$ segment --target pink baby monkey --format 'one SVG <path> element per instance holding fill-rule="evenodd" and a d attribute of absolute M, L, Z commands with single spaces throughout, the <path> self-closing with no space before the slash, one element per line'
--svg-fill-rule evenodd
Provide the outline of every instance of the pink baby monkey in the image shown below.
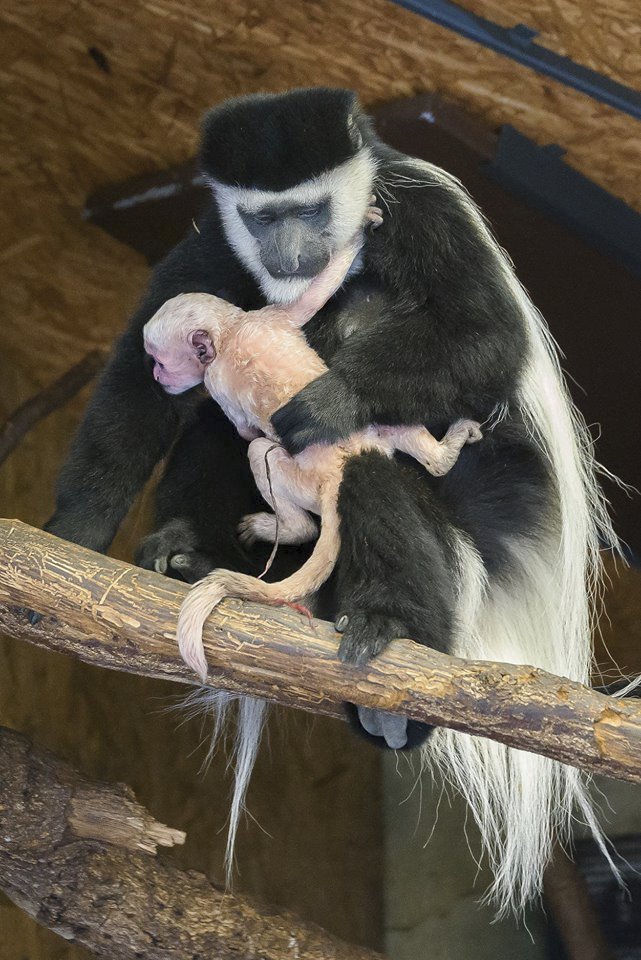
<path fill-rule="evenodd" d="M 327 367 L 305 339 L 302 328 L 339 288 L 362 244 L 360 233 L 347 248 L 336 254 L 299 300 L 288 306 L 272 305 L 248 313 L 212 295 L 195 293 L 180 295 L 166 302 L 144 328 L 145 349 L 155 361 L 154 377 L 169 393 L 180 393 L 202 382 L 244 438 L 251 440 L 247 454 L 260 494 L 276 513 L 262 512 L 243 517 L 238 533 L 245 542 L 257 540 L 295 544 L 315 539 L 318 530 L 309 513 L 320 515 L 321 531 L 312 554 L 296 573 L 280 582 L 270 583 L 245 574 L 217 569 L 194 586 L 183 603 L 178 622 L 177 636 L 182 656 L 204 681 L 208 672 L 201 636 L 207 616 L 223 598 L 230 596 L 268 603 L 294 602 L 314 593 L 327 579 L 335 566 L 340 545 L 337 499 L 346 458 L 373 449 L 391 457 L 396 450 L 410 454 L 434 475 L 443 475 L 454 465 L 463 445 L 482 439 L 479 424 L 465 419 L 454 423 L 440 442 L 424 427 L 370 427 L 337 444 L 311 446 L 293 457 L 279 444 L 270 417 L 310 382 L 326 372 Z"/>

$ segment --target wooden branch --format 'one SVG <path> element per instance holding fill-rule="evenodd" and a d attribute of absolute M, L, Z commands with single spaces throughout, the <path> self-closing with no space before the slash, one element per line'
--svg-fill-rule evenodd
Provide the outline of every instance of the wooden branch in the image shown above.
<path fill-rule="evenodd" d="M 26 434 L 30 430 L 39 422 L 74 396 L 98 373 L 105 363 L 106 355 L 103 351 L 95 350 L 90 352 L 52 384 L 22 404 L 17 409 L 0 428 L 0 465 L 5 460 Z"/>
<path fill-rule="evenodd" d="M 330 624 L 317 620 L 312 624 L 291 610 L 226 600 L 208 623 L 204 635 L 212 685 L 319 713 L 341 716 L 346 701 L 487 737 L 600 774 L 641 783 L 641 702 L 608 697 L 568 680 L 528 666 L 460 660 L 404 640 L 395 641 L 383 654 L 364 666 L 345 665 L 337 659 L 337 636 Z M 16 521 L 0 521 L 0 629 L 47 649 L 55 649 L 102 667 L 189 683 L 194 679 L 177 654 L 174 633 L 178 610 L 188 586 L 72 545 Z M 45 616 L 37 626 L 31 627 L 20 607 L 33 608 Z"/>
<path fill-rule="evenodd" d="M 181 960 L 200 957 L 227 960 L 382 960 L 380 954 L 345 944 L 313 924 L 307 924 L 288 913 L 266 908 L 215 888 L 203 874 L 183 871 L 154 857 L 156 844 L 168 846 L 184 840 L 184 834 L 156 822 L 135 800 L 129 788 L 88 781 L 46 752 L 34 750 L 22 735 L 0 728 L 0 888 L 34 919 L 71 942 L 88 947 L 99 956 L 115 960 Z"/>
<path fill-rule="evenodd" d="M 545 903 L 553 919 L 568 960 L 615 960 L 613 952 L 606 942 L 598 921 L 595 904 L 591 896 L 584 878 L 576 865 L 569 857 L 558 842 L 544 874 L 543 894 Z"/>

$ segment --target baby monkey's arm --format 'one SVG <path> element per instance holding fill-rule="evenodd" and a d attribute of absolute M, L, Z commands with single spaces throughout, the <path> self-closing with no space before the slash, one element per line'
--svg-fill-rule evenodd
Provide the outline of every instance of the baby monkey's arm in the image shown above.
<path fill-rule="evenodd" d="M 343 249 L 334 254 L 325 268 L 312 282 L 307 290 L 297 302 L 283 309 L 293 326 L 304 326 L 325 304 L 334 294 L 342 284 L 353 262 L 363 246 L 363 233 L 360 229 Z M 370 226 L 374 229 L 383 223 L 382 210 L 375 205 L 376 197 L 372 195 L 364 220 L 364 227 Z"/>
<path fill-rule="evenodd" d="M 316 276 L 304 294 L 294 303 L 282 309 L 293 326 L 302 327 L 317 313 L 334 294 L 342 284 L 354 260 L 361 248 L 362 242 L 360 234 L 344 248 L 333 255 L 328 264 L 320 274 Z"/>

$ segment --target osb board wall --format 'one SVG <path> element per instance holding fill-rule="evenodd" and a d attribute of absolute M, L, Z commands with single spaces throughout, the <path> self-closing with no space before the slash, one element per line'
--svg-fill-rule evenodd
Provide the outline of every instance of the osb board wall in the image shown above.
<path fill-rule="evenodd" d="M 638 3 L 634 0 L 610 0 L 593 3 L 589 0 L 466 0 L 462 5 L 465 9 L 491 20 L 506 28 L 522 23 L 538 31 L 536 43 L 634 89 L 638 88 L 641 68 L 641 17 Z"/>
<path fill-rule="evenodd" d="M 0 418 L 95 346 L 109 345 L 146 283 L 147 269 L 138 257 L 80 220 L 85 195 L 100 185 L 188 159 L 196 147 L 198 118 L 207 106 L 231 94 L 318 83 L 353 86 L 369 104 L 433 89 L 446 93 L 493 127 L 508 121 L 539 142 L 558 141 L 568 148 L 568 162 L 638 208 L 641 146 L 635 121 L 382 0 L 357 0 L 281 3 L 270 0 L 154 0 L 124 4 L 103 0 L 6 0 L 0 11 L 0 304 Z M 296 718 L 285 743 L 275 732 L 271 755 L 262 755 L 250 799 L 251 811 L 273 840 L 252 823 L 240 838 L 241 887 L 268 895 L 354 939 L 373 941 L 381 927 L 376 888 L 379 827 L 373 757 L 338 724 L 317 722 L 308 735 L 304 720 Z M 5 640 L 0 651 L 0 720 L 23 730 L 98 776 L 128 781 L 159 818 L 190 833 L 184 862 L 220 876 L 225 804 L 221 760 L 203 782 L 196 776 L 202 754 L 193 754 L 200 732 L 157 712 L 174 690 L 135 678 L 100 673 Z M 635 82 L 639 40 L 635 2 L 510 2 L 476 5 L 501 22 L 521 20 L 544 29 L 544 42 L 625 82 Z M 0 470 L 0 512 L 38 524 L 50 513 L 54 478 L 88 392 L 38 427 Z M 76 957 L 81 953 L 42 932 L 6 905 L 0 905 L 0 960 Z M 134 516 L 115 550 L 126 557 L 143 526 Z"/>
<path fill-rule="evenodd" d="M 188 158 L 195 148 L 198 118 L 208 105 L 228 95 L 259 89 L 282 89 L 295 84 L 323 83 L 355 86 L 368 104 L 437 87 L 494 125 L 509 121 L 540 142 L 555 140 L 568 148 L 568 162 L 633 205 L 640 204 L 641 139 L 636 121 L 404 10 L 386 0 L 281 4 L 264 0 L 249 5 L 235 0 L 159 0 L 122 6 L 113 2 L 9 0 L 0 13 L 0 80 L 4 89 L 0 154 L 4 181 L 0 189 L 3 262 L 12 282 L 1 291 L 11 322 L 3 335 L 9 359 L 24 365 L 23 319 L 53 368 L 61 368 L 84 343 L 108 343 L 143 282 L 129 255 L 77 221 L 85 196 L 95 186 Z M 640 37 L 634 0 L 612 5 L 603 0 L 591 5 L 569 2 L 533 6 L 513 0 L 505 6 L 476 4 L 503 21 L 530 20 L 544 29 L 544 40 L 585 61 L 587 37 L 591 37 L 592 57 L 602 50 L 612 76 L 634 84 Z"/>
<path fill-rule="evenodd" d="M 532 73 L 520 71 L 512 76 L 505 75 L 506 84 L 500 97 L 503 104 L 489 111 L 493 118 L 499 119 L 499 113 L 515 108 L 518 121 L 512 123 L 539 143 L 556 142 L 569 149 L 565 161 L 637 209 L 641 209 L 641 126 L 639 122 L 580 94 L 568 91 L 563 98 L 557 99 L 557 84 L 540 76 L 536 82 L 539 93 L 528 118 L 521 116 L 522 106 L 531 101 Z M 641 8 L 636 0 L 489 0 L 465 0 L 461 5 L 468 10 L 508 28 L 521 23 L 537 30 L 536 43 L 635 90 L 640 90 L 641 64 Z M 492 99 L 494 83 L 483 70 L 484 98 Z"/>

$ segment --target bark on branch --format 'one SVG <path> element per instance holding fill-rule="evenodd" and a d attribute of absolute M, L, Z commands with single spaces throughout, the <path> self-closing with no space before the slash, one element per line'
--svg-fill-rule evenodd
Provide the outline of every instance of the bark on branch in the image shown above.
<path fill-rule="evenodd" d="M 88 781 L 46 752 L 34 750 L 23 736 L 0 727 L 0 889 L 37 921 L 70 941 L 87 947 L 108 960 L 180 960 L 191 958 L 233 960 L 383 960 L 378 953 L 348 945 L 287 913 L 266 908 L 217 889 L 200 873 L 184 871 L 155 857 L 156 844 L 167 846 L 183 842 L 184 834 L 156 822 L 135 800 L 129 788 Z"/>
<path fill-rule="evenodd" d="M 337 659 L 337 637 L 330 623 L 308 621 L 290 610 L 226 600 L 206 626 L 205 637 L 211 685 L 319 713 L 342 716 L 342 704 L 346 701 L 487 737 L 594 772 L 641 784 L 641 703 L 613 699 L 570 681 L 528 666 L 459 660 L 404 640 L 395 641 L 383 654 L 364 666 L 345 665 Z M 177 612 L 188 586 L 72 545 L 16 521 L 0 521 L 0 630 L 48 649 L 54 649 L 102 667 L 189 683 L 193 677 L 179 659 L 174 639 Z M 31 628 L 21 608 L 32 608 L 45 615 L 38 625 Z"/>

